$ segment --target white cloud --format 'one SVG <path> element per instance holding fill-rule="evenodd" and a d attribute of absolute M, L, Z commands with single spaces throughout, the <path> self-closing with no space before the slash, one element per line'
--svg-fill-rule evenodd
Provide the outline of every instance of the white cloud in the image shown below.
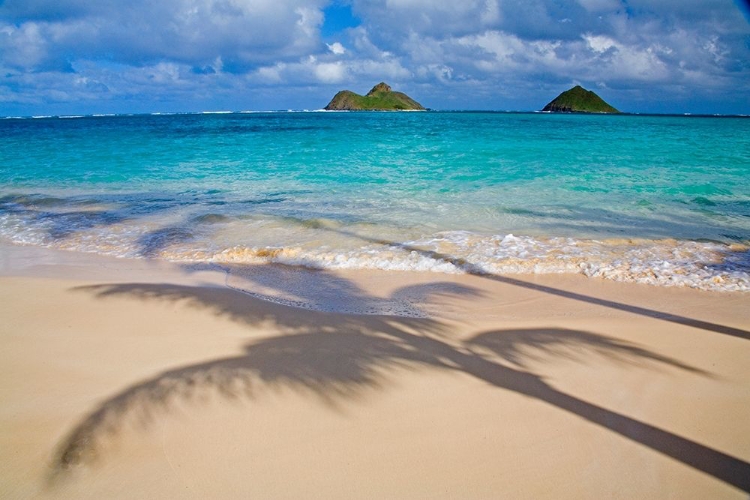
<path fill-rule="evenodd" d="M 328 48 L 333 54 L 338 55 L 342 55 L 346 52 L 346 48 L 339 42 L 335 42 L 332 44 L 326 44 Z"/>
<path fill-rule="evenodd" d="M 486 0 L 484 7 L 481 13 L 480 18 L 481 22 L 485 25 L 489 25 L 497 23 L 501 20 L 501 13 L 499 5 L 498 0 Z"/>
<path fill-rule="evenodd" d="M 411 71 L 403 66 L 396 58 L 386 58 L 379 60 L 354 60 L 349 63 L 349 72 L 359 80 L 368 83 L 383 80 L 396 81 L 400 81 L 411 78 L 413 76 Z"/>
<path fill-rule="evenodd" d="M 453 79 L 453 69 L 449 66 L 437 64 L 429 64 L 418 67 L 417 71 L 418 75 L 423 79 L 433 79 L 444 83 Z"/>
<path fill-rule="evenodd" d="M 150 68 L 150 70 L 147 74 L 150 80 L 157 84 L 166 84 L 178 82 L 181 78 L 180 66 L 174 63 L 161 62 Z"/>
<path fill-rule="evenodd" d="M 335 63 L 312 64 L 316 78 L 321 82 L 326 83 L 338 83 L 344 81 L 346 74 L 346 68 L 340 61 Z"/>
<path fill-rule="evenodd" d="M 273 66 L 258 68 L 256 73 L 262 82 L 267 83 L 283 83 L 282 75 L 287 65 L 283 63 L 279 63 Z"/>
<path fill-rule="evenodd" d="M 596 52 L 601 53 L 605 52 L 613 47 L 617 45 L 615 41 L 608 37 L 599 35 L 586 34 L 582 37 L 587 43 L 590 49 Z"/>
<path fill-rule="evenodd" d="M 26 69 L 32 68 L 46 63 L 48 59 L 49 43 L 45 37 L 38 23 L 30 22 L 32 23 L 25 23 L 18 27 L 11 25 L 4 25 L 0 31 L 0 53 L 6 65 Z"/>
<path fill-rule="evenodd" d="M 296 58 L 315 50 L 320 44 L 318 30 L 323 21 L 321 8 L 325 0 L 159 0 L 132 0 L 128 2 L 102 0 L 100 5 L 84 8 L 79 4 L 74 17 L 66 17 L 61 14 L 57 18 L 44 15 L 49 2 L 33 1 L 25 10 L 18 7 L 22 0 L 7 0 L 0 10 L 0 22 L 4 13 L 21 10 L 28 18 L 11 20 L 5 27 L 19 26 L 5 35 L 4 43 L 0 47 L 0 55 L 6 65 L 35 70 L 49 69 L 68 63 L 71 57 L 92 60 L 103 58 L 126 64 L 141 65 L 164 60 L 204 66 L 221 57 L 226 68 L 238 70 L 271 61 Z"/>
<path fill-rule="evenodd" d="M 603 85 L 622 96 L 659 95 L 669 99 L 676 95 L 727 94 L 729 88 L 738 101 L 750 102 L 750 27 L 732 0 L 627 0 L 427 0 L 351 0 L 350 6 L 360 25 L 322 38 L 320 32 L 325 22 L 323 10 L 332 0 L 158 0 L 0 0 L 0 74 L 7 75 L 0 83 L 0 100 L 6 102 L 66 102 L 123 99 L 130 104 L 151 100 L 157 103 L 182 99 L 191 106 L 203 99 L 226 96 L 227 102 L 246 102 L 262 88 L 270 89 L 265 96 L 299 96 L 294 90 L 304 85 L 314 107 L 333 86 L 365 91 L 379 81 L 416 86 L 436 99 L 430 105 L 436 107 L 456 93 L 481 96 L 480 102 L 529 99 L 541 89 L 561 89 L 575 81 L 587 85 Z M 272 104 L 259 101 L 266 110 Z"/>
<path fill-rule="evenodd" d="M 288 63 L 259 68 L 251 76 L 252 80 L 262 84 L 307 85 L 318 83 L 327 84 L 361 82 L 365 85 L 372 85 L 372 81 L 407 79 L 413 75 L 394 58 L 390 57 L 384 57 L 377 59 L 363 59 L 329 60 L 327 55 L 321 56 L 310 56 L 295 63 Z"/>

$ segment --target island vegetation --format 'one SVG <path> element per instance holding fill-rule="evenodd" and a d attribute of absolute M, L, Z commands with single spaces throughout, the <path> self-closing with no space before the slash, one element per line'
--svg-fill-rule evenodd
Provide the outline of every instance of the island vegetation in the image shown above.
<path fill-rule="evenodd" d="M 607 103 L 595 93 L 577 85 L 571 89 L 562 93 L 556 98 L 544 107 L 542 111 L 553 112 L 592 113 L 620 113 L 617 109 Z"/>
<path fill-rule="evenodd" d="M 401 92 L 393 91 L 390 86 L 383 82 L 375 86 L 364 96 L 360 95 L 348 90 L 343 90 L 337 93 L 325 108 L 327 110 L 338 110 L 361 111 L 371 110 L 384 111 L 415 110 L 426 110 L 423 106 L 407 95 Z"/>

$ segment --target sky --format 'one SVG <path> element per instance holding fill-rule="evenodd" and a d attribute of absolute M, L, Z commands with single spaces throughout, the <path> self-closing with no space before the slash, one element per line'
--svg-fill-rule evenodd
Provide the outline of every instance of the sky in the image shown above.
<path fill-rule="evenodd" d="M 561 92 L 579 84 L 591 90 L 622 111 L 638 113 L 697 113 L 750 114 L 750 0 L 0 0 L 0 116 L 303 109 L 322 109 L 338 90 L 346 89 L 363 94 L 382 80 L 433 110 L 537 111 Z"/>

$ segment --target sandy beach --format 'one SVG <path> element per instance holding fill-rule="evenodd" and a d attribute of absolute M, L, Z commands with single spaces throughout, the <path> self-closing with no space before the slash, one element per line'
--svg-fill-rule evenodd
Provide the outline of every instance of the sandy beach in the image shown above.
<path fill-rule="evenodd" d="M 7 246 L 0 249 L 0 498 L 592 498 L 747 498 L 750 487 L 750 295 L 618 283 L 569 275 L 481 276 L 351 271 L 308 271 L 267 266 L 190 266 Z"/>

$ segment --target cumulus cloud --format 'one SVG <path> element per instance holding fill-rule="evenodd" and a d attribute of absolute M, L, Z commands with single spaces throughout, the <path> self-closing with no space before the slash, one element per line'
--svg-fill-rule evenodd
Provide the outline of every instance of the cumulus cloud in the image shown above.
<path fill-rule="evenodd" d="M 513 85 L 515 95 L 538 93 L 540 87 L 586 82 L 619 90 L 624 98 L 637 98 L 648 94 L 687 99 L 691 96 L 715 97 L 729 89 L 750 98 L 750 29 L 732 0 L 698 0 L 691 2 L 651 0 L 471 0 L 467 2 L 407 0 L 354 0 L 353 4 L 371 41 L 380 48 L 400 55 L 401 61 L 419 77 L 444 83 L 451 80 L 468 81 L 485 88 Z"/>
<path fill-rule="evenodd" d="M 412 75 L 410 71 L 403 67 L 398 59 L 389 53 L 381 53 L 377 56 L 372 58 L 347 57 L 343 59 L 339 57 L 332 59 L 333 55 L 310 56 L 299 61 L 291 63 L 279 63 L 272 66 L 266 66 L 259 68 L 249 76 L 254 83 L 263 84 L 277 84 L 281 82 L 294 85 L 317 83 L 325 84 L 340 83 L 348 85 L 352 83 L 365 85 L 376 80 L 403 81 L 409 79 Z"/>
<path fill-rule="evenodd" d="M 340 43 L 339 42 L 335 42 L 332 44 L 327 44 L 328 49 L 334 54 L 339 55 L 343 55 L 346 51 L 345 47 Z"/>
<path fill-rule="evenodd" d="M 160 0 L 131 0 L 127 2 L 100 0 L 96 2 L 33 0 L 7 0 L 0 8 L 0 20 L 5 20 L 0 29 L 4 39 L 0 47 L 0 55 L 7 66 L 33 71 L 56 69 L 70 64 L 71 59 L 105 60 L 131 65 L 144 65 L 163 60 L 205 67 L 220 56 L 228 69 L 241 72 L 274 59 L 302 56 L 315 49 L 319 42 L 317 34 L 323 19 L 320 9 L 323 1 L 291 0 Z"/>
<path fill-rule="evenodd" d="M 678 107 L 699 96 L 720 102 L 733 95 L 733 105 L 750 102 L 750 27 L 733 0 L 464 0 L 349 0 L 343 3 L 357 23 L 333 33 L 323 29 L 332 0 L 102 0 L 5 0 L 0 8 L 0 101 L 23 108 L 24 103 L 85 102 L 137 103 L 152 100 L 152 105 L 209 102 L 219 98 L 238 106 L 272 106 L 305 86 L 310 100 L 304 107 L 317 107 L 338 87 L 366 90 L 376 81 L 387 80 L 402 90 L 417 89 L 431 107 L 475 107 L 534 109 L 544 104 L 535 100 L 578 82 L 608 89 L 620 107 L 648 105 L 648 99 L 674 101 Z M 458 90 L 469 101 L 451 102 Z"/>

